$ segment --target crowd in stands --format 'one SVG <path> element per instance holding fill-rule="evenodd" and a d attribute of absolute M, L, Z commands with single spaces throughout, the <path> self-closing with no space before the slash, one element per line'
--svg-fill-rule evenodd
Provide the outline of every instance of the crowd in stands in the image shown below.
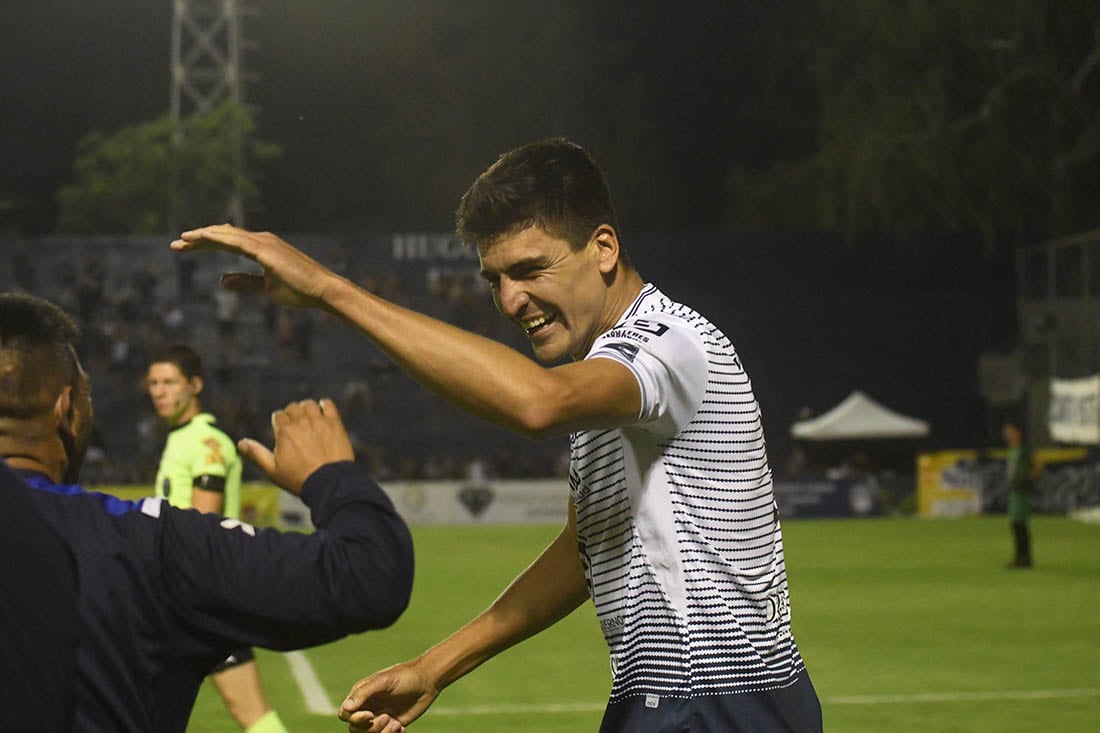
<path fill-rule="evenodd" d="M 328 397 L 338 401 L 359 457 L 380 480 L 529 478 L 567 475 L 567 439 L 534 443 L 463 414 L 410 379 L 353 328 L 317 311 L 285 309 L 262 298 L 229 293 L 216 285 L 221 271 L 247 268 L 248 264 L 221 257 L 173 256 L 164 242 L 142 238 L 5 242 L 3 247 L 12 253 L 7 269 L 0 267 L 0 290 L 24 290 L 54 301 L 76 317 L 83 331 L 81 357 L 93 381 L 97 428 L 85 464 L 85 481 L 89 484 L 152 484 L 166 432 L 144 393 L 144 377 L 150 355 L 164 343 L 187 342 L 203 355 L 205 371 L 204 405 L 230 435 L 272 442 L 269 413 L 296 399 Z M 366 289 L 529 352 L 519 332 L 498 315 L 474 265 L 379 267 L 371 258 L 354 256 L 361 249 L 335 240 L 319 256 Z M 245 479 L 259 479 L 259 471 L 247 465 Z"/>

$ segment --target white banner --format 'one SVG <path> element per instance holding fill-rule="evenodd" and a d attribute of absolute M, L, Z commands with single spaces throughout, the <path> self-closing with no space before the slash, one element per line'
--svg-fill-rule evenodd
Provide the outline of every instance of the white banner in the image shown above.
<path fill-rule="evenodd" d="M 498 524 L 563 523 L 567 516 L 568 479 L 555 479 L 461 481 L 457 480 L 393 481 L 379 482 L 394 504 L 399 514 L 411 525 Z M 300 500 L 287 492 L 280 492 L 280 512 L 283 525 L 292 528 L 310 528 L 309 511 Z"/>
<path fill-rule="evenodd" d="M 1048 421 L 1050 436 L 1057 441 L 1067 443 L 1100 444 L 1100 375 L 1085 378 L 1068 380 L 1051 379 L 1051 397 Z"/>

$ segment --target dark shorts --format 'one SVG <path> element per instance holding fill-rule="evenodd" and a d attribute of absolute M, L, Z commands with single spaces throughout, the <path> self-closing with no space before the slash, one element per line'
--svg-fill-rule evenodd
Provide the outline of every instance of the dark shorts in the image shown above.
<path fill-rule="evenodd" d="M 237 651 L 232 654 L 224 661 L 214 668 L 211 674 L 219 673 L 254 660 L 254 653 L 252 648 L 248 647 Z"/>
<path fill-rule="evenodd" d="M 599 733 L 820 733 L 823 727 L 820 702 L 808 674 L 804 671 L 789 687 L 769 691 L 690 698 L 657 697 L 644 695 L 631 697 L 608 705 Z"/>

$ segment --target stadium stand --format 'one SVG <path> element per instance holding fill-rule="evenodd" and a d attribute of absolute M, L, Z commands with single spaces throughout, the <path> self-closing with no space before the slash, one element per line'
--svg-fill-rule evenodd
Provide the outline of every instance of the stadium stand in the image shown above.
<path fill-rule="evenodd" d="M 88 484 L 152 482 L 164 430 L 153 414 L 141 385 L 149 354 L 161 343 L 180 340 L 190 343 L 202 353 L 206 370 L 206 402 L 230 435 L 258 437 L 270 443 L 268 415 L 291 400 L 326 396 L 346 403 L 345 414 L 360 456 L 380 478 L 461 478 L 474 459 L 480 459 L 494 477 L 560 476 L 564 439 L 537 446 L 490 424 L 479 424 L 410 380 L 364 338 L 356 338 L 349 327 L 319 312 L 284 309 L 247 296 L 233 309 L 217 303 L 217 281 L 222 271 L 251 268 L 252 264 L 227 255 L 183 256 L 171 254 L 164 239 L 141 237 L 58 238 L 34 240 L 32 257 L 13 257 L 0 272 L 2 290 L 25 289 L 54 301 L 78 317 L 85 334 L 81 353 L 96 390 L 97 430 L 88 458 Z M 476 260 L 393 257 L 395 237 L 348 239 L 299 235 L 294 242 L 366 288 L 380 289 L 397 301 L 525 349 L 519 338 L 496 313 L 476 274 Z M 28 242 L 5 243 L 7 251 L 27 252 Z"/>

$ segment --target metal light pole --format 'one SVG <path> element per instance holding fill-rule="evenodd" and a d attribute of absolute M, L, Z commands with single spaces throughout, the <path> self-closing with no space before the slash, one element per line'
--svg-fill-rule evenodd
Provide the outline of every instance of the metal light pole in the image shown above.
<path fill-rule="evenodd" d="M 180 121 L 191 115 L 208 113 L 224 101 L 230 100 L 238 105 L 243 103 L 243 83 L 245 76 L 242 71 L 241 54 L 243 46 L 241 16 L 250 11 L 240 0 L 173 0 L 170 116 L 180 143 Z M 246 227 L 243 193 L 240 183 L 244 172 L 244 131 L 234 122 L 232 151 L 233 181 L 226 193 L 225 220 Z M 178 231 L 181 213 L 178 169 L 173 165 L 172 172 L 169 220 L 171 231 Z"/>

